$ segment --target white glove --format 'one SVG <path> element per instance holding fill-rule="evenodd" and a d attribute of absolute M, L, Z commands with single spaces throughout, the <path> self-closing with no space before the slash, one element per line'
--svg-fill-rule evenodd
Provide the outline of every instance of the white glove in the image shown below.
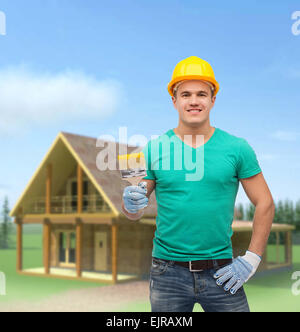
<path fill-rule="evenodd" d="M 254 275 L 258 268 L 261 261 L 261 257 L 254 253 L 247 251 L 245 255 L 241 258 L 240 256 L 233 260 L 232 264 L 226 266 L 220 269 L 215 273 L 214 278 L 219 280 L 216 281 L 217 285 L 221 285 L 228 280 L 223 290 L 227 291 L 230 289 L 230 294 L 235 294 L 238 289 L 242 287 L 244 283 L 245 283 Z"/>

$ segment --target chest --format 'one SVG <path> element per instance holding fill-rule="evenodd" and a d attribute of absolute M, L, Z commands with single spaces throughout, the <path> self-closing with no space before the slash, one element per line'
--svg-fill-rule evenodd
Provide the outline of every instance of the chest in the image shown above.
<path fill-rule="evenodd" d="M 237 172 L 237 154 L 229 149 L 221 150 L 190 149 L 186 152 L 177 153 L 162 153 L 156 161 L 156 169 L 154 170 L 156 178 L 156 185 L 160 188 L 168 188 L 171 190 L 184 190 L 187 186 L 192 185 L 210 186 L 216 188 L 224 188 L 224 186 L 238 183 Z"/>

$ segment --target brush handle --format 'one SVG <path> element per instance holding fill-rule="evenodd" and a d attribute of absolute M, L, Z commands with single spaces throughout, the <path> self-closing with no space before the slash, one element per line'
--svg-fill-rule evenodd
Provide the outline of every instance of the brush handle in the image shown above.
<path fill-rule="evenodd" d="M 122 180 L 128 181 L 132 186 L 138 186 L 138 185 L 145 176 L 138 176 L 136 177 L 126 178 Z"/>

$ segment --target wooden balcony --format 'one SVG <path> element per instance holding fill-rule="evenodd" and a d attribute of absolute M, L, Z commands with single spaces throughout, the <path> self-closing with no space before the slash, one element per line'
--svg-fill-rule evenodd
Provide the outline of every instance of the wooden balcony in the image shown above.
<path fill-rule="evenodd" d="M 78 196 L 71 196 L 66 195 L 62 196 L 51 196 L 50 203 L 50 213 L 55 214 L 72 214 L 77 212 L 78 206 Z M 82 213 L 105 213 L 110 212 L 110 208 L 107 203 L 103 201 L 102 196 L 95 194 L 93 195 L 82 195 Z M 46 197 L 35 197 L 37 198 L 32 198 L 26 208 L 25 214 L 46 214 Z"/>

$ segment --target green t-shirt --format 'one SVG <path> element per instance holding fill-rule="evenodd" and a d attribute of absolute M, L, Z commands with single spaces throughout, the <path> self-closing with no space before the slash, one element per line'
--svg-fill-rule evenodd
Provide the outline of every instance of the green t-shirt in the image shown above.
<path fill-rule="evenodd" d="M 184 261 L 208 259 L 217 259 L 232 258 L 232 247 L 231 238 L 233 234 L 232 226 L 236 196 L 239 188 L 239 179 L 251 177 L 261 172 L 255 152 L 245 139 L 234 136 L 216 127 L 214 133 L 208 141 L 197 148 L 192 147 L 181 140 L 172 129 L 157 138 L 150 140 L 143 149 L 147 166 L 147 176 L 143 179 L 151 179 L 156 181 L 155 193 L 157 205 L 156 229 L 153 244 L 152 257 L 170 260 Z"/>

